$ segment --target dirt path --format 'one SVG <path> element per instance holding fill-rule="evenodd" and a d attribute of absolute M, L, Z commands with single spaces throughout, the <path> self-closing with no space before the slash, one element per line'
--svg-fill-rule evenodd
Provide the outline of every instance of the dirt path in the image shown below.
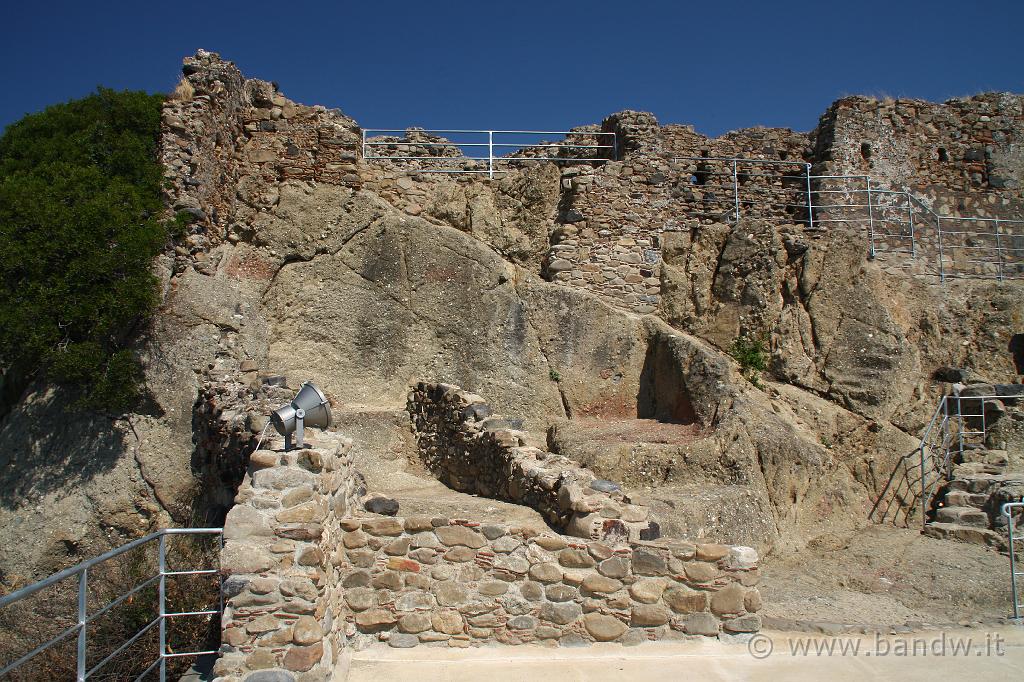
<path fill-rule="evenodd" d="M 832 536 L 802 551 L 783 557 L 768 557 L 762 564 L 764 575 L 761 586 L 765 607 L 762 615 L 768 618 L 884 626 L 934 624 L 993 622 L 1011 615 L 1009 558 L 985 547 L 922 536 L 918 531 L 884 526 L 870 526 L 844 538 Z"/>

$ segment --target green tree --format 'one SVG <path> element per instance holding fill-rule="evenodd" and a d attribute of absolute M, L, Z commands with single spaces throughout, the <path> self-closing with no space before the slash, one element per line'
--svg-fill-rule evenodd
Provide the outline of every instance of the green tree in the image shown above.
<path fill-rule="evenodd" d="M 161 169 L 157 156 L 162 96 L 100 88 L 95 94 L 29 115 L 8 127 L 0 139 L 0 365 L 82 389 L 83 404 L 93 408 L 124 411 L 138 395 L 143 372 L 128 346 L 133 329 L 152 312 L 157 302 L 157 282 L 151 270 L 153 260 L 167 242 L 167 228 L 162 220 Z"/>

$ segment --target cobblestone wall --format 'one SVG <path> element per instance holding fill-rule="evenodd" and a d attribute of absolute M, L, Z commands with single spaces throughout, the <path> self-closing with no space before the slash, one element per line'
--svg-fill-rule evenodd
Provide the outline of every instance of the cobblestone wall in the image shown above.
<path fill-rule="evenodd" d="M 225 577 L 221 655 L 214 670 L 220 682 L 274 682 L 328 680 L 343 666 L 342 649 L 383 641 L 396 648 L 428 644 L 465 648 L 488 643 L 570 645 L 599 641 L 631 643 L 690 635 L 753 632 L 761 627 L 758 558 L 753 548 L 668 540 L 628 541 L 614 533 L 605 541 L 465 520 L 425 516 L 398 518 L 367 515 L 361 508 L 362 479 L 353 467 L 350 440 L 324 432 L 307 449 L 282 453 L 279 442 L 251 454 L 247 473 L 225 523 L 221 570 Z M 450 392 L 459 397 L 445 404 L 464 403 L 465 392 Z M 481 402 L 470 402 L 462 407 L 480 411 Z M 622 502 L 613 493 L 605 501 Z"/>
<path fill-rule="evenodd" d="M 506 500 L 534 508 L 553 526 L 573 536 L 620 544 L 630 540 L 653 540 L 659 538 L 660 528 L 646 507 L 632 503 L 615 482 L 599 479 L 592 471 L 580 467 L 565 457 L 527 446 L 514 421 L 493 414 L 483 398 L 450 385 L 419 382 L 410 393 L 407 408 L 411 416 L 423 462 L 440 480 L 453 489 L 493 498 Z"/>
<path fill-rule="evenodd" d="M 341 522 L 345 532 L 332 559 L 344 587 L 346 631 L 355 647 L 383 639 L 395 648 L 425 644 L 466 647 L 490 643 L 568 645 L 599 641 L 631 643 L 669 638 L 682 634 L 716 636 L 721 632 L 753 632 L 760 629 L 757 556 L 753 548 L 681 542 L 640 542 L 619 546 L 515 528 L 424 516 L 404 518 L 346 519 Z"/>
<path fill-rule="evenodd" d="M 224 527 L 225 545 L 221 555 L 221 570 L 224 575 L 225 610 L 222 619 L 222 654 L 214 671 L 223 682 L 238 680 L 329 680 L 346 641 L 342 582 L 330 558 L 341 541 L 341 519 L 355 513 L 364 490 L 360 489 L 361 479 L 352 468 L 351 441 L 332 434 L 309 435 L 317 440 L 316 446 L 285 453 L 278 449 L 260 449 L 249 457 L 249 468 Z"/>

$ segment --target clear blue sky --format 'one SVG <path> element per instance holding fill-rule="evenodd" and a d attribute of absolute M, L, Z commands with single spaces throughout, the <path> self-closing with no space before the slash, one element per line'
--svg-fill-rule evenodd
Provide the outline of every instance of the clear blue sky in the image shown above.
<path fill-rule="evenodd" d="M 1024 1 L 831 1 L 739 0 L 578 2 L 423 0 L 412 2 L 307 2 L 300 0 L 229 2 L 82 2 L 13 0 L 4 7 L 0 60 L 0 127 L 51 104 L 88 94 L 96 85 L 167 92 L 178 82 L 182 57 L 204 47 L 236 62 L 246 76 L 278 81 L 284 93 L 299 102 L 339 107 L 366 127 L 559 129 L 597 121 L 623 108 L 653 111 L 662 122 L 689 123 L 708 135 L 757 124 L 810 130 L 830 102 L 849 93 L 943 99 L 991 90 L 1024 92 Z"/>

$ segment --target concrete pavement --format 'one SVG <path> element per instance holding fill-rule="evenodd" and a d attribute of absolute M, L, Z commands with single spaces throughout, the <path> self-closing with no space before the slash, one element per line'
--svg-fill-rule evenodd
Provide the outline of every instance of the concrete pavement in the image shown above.
<path fill-rule="evenodd" d="M 351 654 L 346 681 L 484 682 L 654 680 L 764 680 L 768 682 L 894 680 L 902 682 L 945 680 L 999 680 L 1024 679 L 1024 627 L 1009 626 L 989 629 L 961 629 L 892 636 L 860 635 L 835 636 L 772 632 L 759 633 L 752 642 L 724 642 L 704 638 L 688 641 L 654 642 L 630 648 L 608 643 L 576 648 L 551 648 L 531 646 L 460 649 L 421 646 L 409 650 L 378 646 Z"/>

